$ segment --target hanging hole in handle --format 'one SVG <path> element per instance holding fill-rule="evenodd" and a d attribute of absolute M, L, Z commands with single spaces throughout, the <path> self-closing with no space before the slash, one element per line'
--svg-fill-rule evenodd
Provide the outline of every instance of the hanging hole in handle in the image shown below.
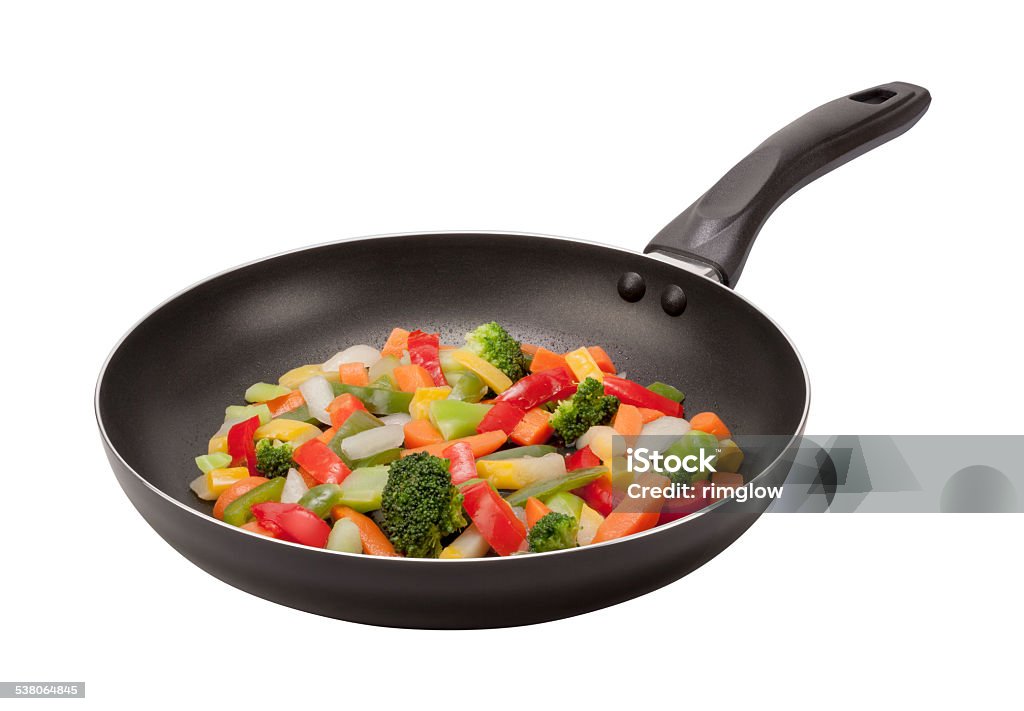
<path fill-rule="evenodd" d="M 880 104 L 895 96 L 896 92 L 880 88 L 876 88 L 848 97 L 855 101 L 868 104 Z"/>

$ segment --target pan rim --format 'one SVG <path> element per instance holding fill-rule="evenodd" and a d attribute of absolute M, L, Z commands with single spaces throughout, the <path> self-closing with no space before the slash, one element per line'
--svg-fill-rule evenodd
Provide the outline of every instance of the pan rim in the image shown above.
<path fill-rule="evenodd" d="M 216 524 L 266 543 L 283 544 L 310 552 L 356 558 L 363 560 L 414 562 L 422 564 L 481 564 L 569 554 L 583 550 L 605 547 L 662 533 L 712 512 L 732 499 L 723 499 L 678 520 L 621 538 L 585 546 L 522 556 L 518 555 L 460 559 L 415 558 L 371 556 L 317 548 L 266 537 L 226 523 L 182 503 L 154 485 L 127 463 L 110 439 L 105 429 L 100 404 L 100 394 L 110 362 L 130 335 L 160 309 L 192 290 L 217 278 L 250 266 L 292 254 L 355 241 L 438 235 L 481 235 L 533 237 L 593 246 L 644 258 L 662 265 L 674 266 L 664 260 L 628 249 L 595 241 L 540 233 L 516 231 L 464 230 L 385 233 L 345 238 L 298 247 L 251 260 L 222 270 L 197 281 L 173 294 L 145 313 L 117 340 L 102 364 L 94 390 L 94 413 L 105 449 L 116 458 L 120 465 L 144 486 L 171 504 L 210 523 Z M 678 265 L 677 269 L 702 279 L 747 304 L 776 328 L 795 355 L 803 376 L 805 392 L 804 406 L 798 425 L 781 453 L 747 483 L 753 484 L 770 469 L 774 468 L 804 431 L 809 413 L 811 396 L 809 375 L 805 361 L 791 338 L 772 317 L 746 297 L 715 280 L 695 274 Z"/>

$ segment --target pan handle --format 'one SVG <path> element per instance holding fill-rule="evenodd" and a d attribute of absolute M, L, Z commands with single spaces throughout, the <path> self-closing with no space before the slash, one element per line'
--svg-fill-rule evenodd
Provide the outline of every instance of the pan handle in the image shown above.
<path fill-rule="evenodd" d="M 900 135 L 912 127 L 926 111 L 931 99 L 927 89 L 903 82 L 892 82 L 840 98 L 814 109 L 771 136 L 734 167 L 700 198 L 659 232 L 644 250 L 680 259 L 729 286 L 735 286 L 757 234 L 772 212 L 793 193 L 823 175 L 858 156 Z"/>

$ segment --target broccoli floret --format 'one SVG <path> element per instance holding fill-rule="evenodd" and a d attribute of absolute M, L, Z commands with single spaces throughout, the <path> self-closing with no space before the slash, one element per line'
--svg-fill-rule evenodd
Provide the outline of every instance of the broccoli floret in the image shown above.
<path fill-rule="evenodd" d="M 468 349 L 500 370 L 513 381 L 519 380 L 528 373 L 528 364 L 525 356 L 521 348 L 521 343 L 517 341 L 497 322 L 490 322 L 480 326 L 466 336 L 466 343 Z"/>
<path fill-rule="evenodd" d="M 287 475 L 289 469 L 297 466 L 292 458 L 293 450 L 292 445 L 265 438 L 258 441 L 256 447 L 257 470 L 267 478 L 282 477 Z"/>
<path fill-rule="evenodd" d="M 605 423 L 611 419 L 619 407 L 619 398 L 605 395 L 603 384 L 596 379 L 587 378 L 579 384 L 577 391 L 569 400 L 561 401 L 550 419 L 550 425 L 565 443 L 571 443 L 580 437 L 592 426 Z"/>
<path fill-rule="evenodd" d="M 381 527 L 397 551 L 409 557 L 437 558 L 442 550 L 441 539 L 467 526 L 462 507 L 463 495 L 451 482 L 448 460 L 425 453 L 415 453 L 391 463 L 387 482 L 382 492 L 381 509 L 382 518 Z"/>
<path fill-rule="evenodd" d="M 566 549 L 577 546 L 578 525 L 575 518 L 564 513 L 550 512 L 537 521 L 528 533 L 529 548 L 531 552 L 543 552 Z"/>

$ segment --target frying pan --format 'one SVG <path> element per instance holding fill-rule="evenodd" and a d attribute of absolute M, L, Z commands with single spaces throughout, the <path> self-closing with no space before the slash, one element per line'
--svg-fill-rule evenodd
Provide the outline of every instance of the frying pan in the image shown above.
<path fill-rule="evenodd" d="M 300 249 L 231 269 L 180 292 L 137 323 L 115 347 L 98 378 L 95 406 L 104 447 L 119 484 L 146 521 L 179 552 L 218 579 L 269 600 L 321 615 L 376 625 L 427 628 L 482 628 L 536 623 L 599 609 L 654 590 L 691 572 L 733 543 L 771 502 L 765 499 L 725 500 L 677 522 L 612 542 L 550 553 L 453 561 L 372 557 L 318 550 L 272 540 L 223 524 L 187 488 L 195 473 L 192 458 L 221 423 L 219 413 L 248 385 L 302 363 L 323 361 L 346 344 L 382 342 L 393 324 L 430 327 L 451 343 L 480 323 L 496 319 L 522 340 L 562 352 L 586 343 L 601 343 L 630 378 L 644 384 L 659 378 L 687 391 L 687 411 L 715 410 L 738 434 L 777 435 L 778 444 L 749 451 L 743 470 L 756 484 L 779 485 L 785 481 L 808 412 L 809 386 L 805 367 L 790 340 L 774 322 L 733 290 L 755 237 L 771 212 L 793 192 L 834 168 L 908 130 L 925 112 L 931 99 L 926 89 L 899 81 L 845 96 L 815 109 L 771 136 L 657 235 L 642 254 L 569 239 L 512 233 L 403 234 L 356 239 Z"/>

